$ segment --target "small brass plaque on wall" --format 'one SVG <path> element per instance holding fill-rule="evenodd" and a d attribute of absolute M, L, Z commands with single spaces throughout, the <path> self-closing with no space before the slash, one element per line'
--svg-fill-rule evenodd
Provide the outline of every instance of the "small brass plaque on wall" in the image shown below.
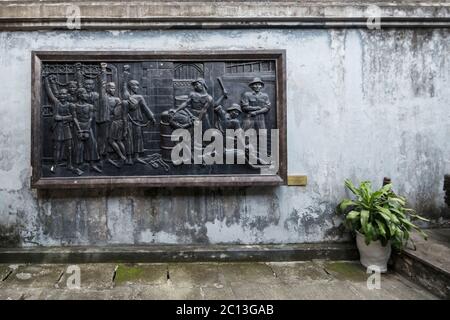
<path fill-rule="evenodd" d="M 288 185 L 291 186 L 306 186 L 307 184 L 307 176 L 303 175 L 291 175 L 293 176 L 288 176 Z"/>

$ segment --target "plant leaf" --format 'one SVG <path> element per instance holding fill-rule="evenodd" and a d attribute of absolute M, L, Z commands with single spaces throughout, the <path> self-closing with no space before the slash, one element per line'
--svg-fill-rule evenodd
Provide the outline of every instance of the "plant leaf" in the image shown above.
<path fill-rule="evenodd" d="M 375 220 L 375 221 L 378 227 L 379 231 L 380 234 L 384 237 L 386 237 L 386 231 L 385 226 L 380 220 L 376 219 Z"/>
<path fill-rule="evenodd" d="M 402 206 L 405 206 L 406 205 L 406 201 L 403 199 L 399 197 L 390 197 L 389 200 L 390 201 L 396 202 Z"/>
<path fill-rule="evenodd" d="M 360 212 L 358 211 L 354 211 L 354 210 L 350 212 L 346 215 L 346 219 L 350 220 L 354 220 L 359 218 Z"/>
<path fill-rule="evenodd" d="M 341 211 L 341 213 L 345 213 L 346 209 L 350 206 L 356 206 L 356 203 L 353 201 L 349 199 L 345 199 L 339 204 L 339 208 Z"/>
<path fill-rule="evenodd" d="M 379 206 L 376 206 L 376 209 L 380 211 L 380 213 L 384 214 L 383 218 L 384 216 L 389 217 L 385 220 L 390 220 L 395 223 L 397 224 L 401 223 L 400 222 L 397 217 L 393 214 L 391 212 L 389 209 Z"/>
<path fill-rule="evenodd" d="M 427 222 L 431 221 L 430 220 L 415 214 L 410 214 L 408 215 L 412 217 L 412 218 Z"/>
<path fill-rule="evenodd" d="M 367 228 L 369 217 L 369 211 L 367 210 L 362 210 L 360 214 L 360 218 L 361 224 L 362 229 L 365 234 L 367 233 Z"/>
<path fill-rule="evenodd" d="M 347 179 L 346 179 L 344 183 L 347 188 L 354 194 L 358 196 L 359 196 L 359 192 L 354 185 L 351 180 Z"/>

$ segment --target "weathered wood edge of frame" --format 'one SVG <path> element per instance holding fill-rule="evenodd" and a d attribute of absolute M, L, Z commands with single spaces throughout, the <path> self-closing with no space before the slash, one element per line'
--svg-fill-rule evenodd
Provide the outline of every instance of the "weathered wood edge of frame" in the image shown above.
<path fill-rule="evenodd" d="M 71 188 L 113 188 L 156 187 L 215 187 L 238 186 L 272 186 L 286 184 L 287 178 L 287 149 L 286 114 L 286 67 L 285 50 L 259 50 L 253 51 L 241 50 L 239 51 L 113 51 L 32 51 L 31 68 L 31 86 L 32 90 L 31 99 L 31 163 L 32 169 L 31 188 L 42 189 Z M 84 61 L 137 61 L 151 59 L 165 61 L 200 59 L 205 61 L 232 60 L 253 60 L 256 59 L 273 59 L 276 63 L 276 74 L 277 127 L 279 131 L 279 169 L 277 175 L 209 175 L 143 176 L 97 177 L 41 178 L 41 165 L 40 161 L 42 149 L 41 138 L 39 132 L 41 117 L 41 70 L 42 62 L 61 61 L 75 62 Z"/>

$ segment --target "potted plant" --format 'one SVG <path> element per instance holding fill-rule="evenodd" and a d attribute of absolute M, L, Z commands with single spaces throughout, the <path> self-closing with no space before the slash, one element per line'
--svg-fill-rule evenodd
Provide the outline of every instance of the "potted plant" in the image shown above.
<path fill-rule="evenodd" d="M 360 262 L 364 267 L 374 266 L 378 267 L 380 272 L 387 272 L 387 265 L 391 252 L 391 246 L 395 249 L 401 250 L 407 243 L 410 236 L 410 232 L 415 229 L 426 239 L 426 234 L 416 225 L 411 222 L 411 218 L 426 221 L 428 220 L 415 214 L 413 210 L 406 207 L 406 202 L 405 198 L 397 195 L 392 191 L 392 184 L 387 184 L 378 190 L 373 192 L 370 181 L 365 181 L 361 182 L 359 188 L 355 187 L 351 181 L 347 179 L 344 184 L 355 196 L 355 200 L 345 199 L 340 202 L 337 209 L 339 213 L 345 215 L 344 225 L 356 234 L 356 241 L 360 256 Z"/>

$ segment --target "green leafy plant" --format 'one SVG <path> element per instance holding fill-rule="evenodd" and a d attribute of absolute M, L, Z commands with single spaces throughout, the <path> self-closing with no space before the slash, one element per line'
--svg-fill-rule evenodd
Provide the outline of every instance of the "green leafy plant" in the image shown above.
<path fill-rule="evenodd" d="M 367 245 L 372 241 L 380 240 L 383 245 L 386 246 L 389 240 L 394 248 L 399 249 L 403 248 L 410 237 L 410 233 L 414 228 L 426 239 L 427 235 L 416 225 L 411 222 L 411 219 L 419 219 L 424 221 L 428 220 L 415 214 L 414 210 L 407 208 L 405 198 L 397 195 L 392 190 L 392 185 L 388 184 L 373 192 L 370 181 L 361 182 L 359 188 L 355 187 L 351 181 L 347 179 L 344 184 L 355 196 L 355 200 L 345 199 L 338 205 L 337 211 L 345 216 L 345 225 L 352 231 L 359 232 L 365 236 L 365 241 Z"/>

